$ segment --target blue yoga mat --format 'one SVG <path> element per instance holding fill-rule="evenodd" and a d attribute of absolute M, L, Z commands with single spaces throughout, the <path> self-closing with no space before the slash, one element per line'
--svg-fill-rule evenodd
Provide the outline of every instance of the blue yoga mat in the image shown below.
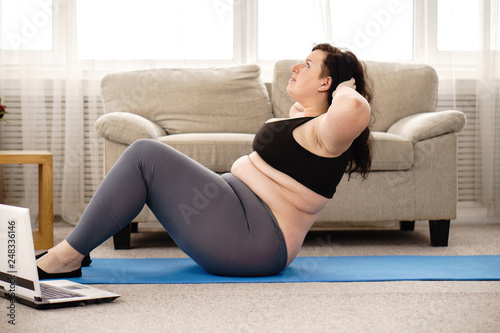
<path fill-rule="evenodd" d="M 278 275 L 266 277 L 230 277 L 218 276 L 207 273 L 190 259 L 180 258 L 126 259 L 93 259 L 91 266 L 82 268 L 83 277 L 70 279 L 76 282 L 87 284 L 190 284 L 213 283 L 287 283 L 310 282 L 353 282 L 419 280 L 459 280 L 463 281 L 474 280 L 500 280 L 500 255 L 484 255 L 482 256 L 371 256 L 315 257 L 299 257 L 294 260 L 291 265 Z"/>

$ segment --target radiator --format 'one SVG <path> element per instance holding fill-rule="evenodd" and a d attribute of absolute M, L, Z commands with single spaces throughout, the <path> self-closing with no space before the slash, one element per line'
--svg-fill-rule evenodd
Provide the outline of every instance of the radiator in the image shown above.
<path fill-rule="evenodd" d="M 476 111 L 476 94 L 463 94 L 455 96 L 447 95 L 439 96 L 438 101 L 437 110 L 446 110 L 455 109 L 464 112 L 467 119 L 467 123 L 463 131 L 458 134 L 457 139 L 458 143 L 457 154 L 458 190 L 458 201 L 476 201 L 480 200 L 481 190 L 481 179 L 480 175 L 481 165 L 481 158 L 479 142 L 479 120 Z"/>
<path fill-rule="evenodd" d="M 104 167 L 103 162 L 103 139 L 97 137 L 94 127 L 95 118 L 104 113 L 99 96 L 97 105 L 92 105 L 93 111 L 90 110 L 90 98 L 84 97 L 84 135 L 81 149 L 84 155 L 83 172 L 83 186 L 81 190 L 84 194 L 84 204 L 89 202 L 95 190 L 102 179 Z M 37 187 L 25 188 L 26 177 L 38 178 L 38 165 L 2 165 L 2 172 L 3 188 L 2 203 L 13 205 L 28 206 L 33 212 L 32 216 L 36 217 L 38 209 L 37 205 L 38 191 Z M 64 165 L 64 132 L 56 135 L 52 133 L 51 125 L 54 117 L 52 96 L 46 96 L 45 101 L 46 110 L 45 117 L 47 124 L 47 135 L 45 139 L 49 146 L 42 149 L 52 151 L 53 157 L 53 177 L 54 215 L 61 215 L 62 176 Z M 5 117 L 7 121 L 0 124 L 0 150 L 22 150 L 22 127 L 21 102 L 19 96 L 2 96 L 2 104 L 7 106 L 8 113 Z M 92 178 L 91 170 L 98 168 L 97 178 Z M 31 146 L 26 149 L 33 149 Z"/>

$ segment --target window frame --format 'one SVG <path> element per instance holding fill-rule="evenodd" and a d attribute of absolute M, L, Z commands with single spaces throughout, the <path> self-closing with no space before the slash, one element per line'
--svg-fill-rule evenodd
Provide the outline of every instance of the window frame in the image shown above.
<path fill-rule="evenodd" d="M 76 50 L 76 13 L 77 7 L 76 0 L 52 0 L 53 16 L 53 31 L 68 31 L 68 35 L 61 39 L 53 32 L 53 49 L 48 51 L 15 50 L 2 50 L 4 68 L 16 70 L 16 59 L 21 53 L 23 57 L 32 58 L 33 65 L 54 70 L 64 70 L 69 64 L 88 71 L 105 72 L 111 68 L 115 70 L 123 70 L 144 68 L 146 62 L 142 60 L 79 60 Z M 479 52 L 450 52 L 437 50 L 437 19 L 438 0 L 426 0 L 422 1 L 414 0 L 413 62 L 427 63 L 434 67 L 446 77 L 463 78 L 470 78 L 475 74 Z M 258 59 L 258 0 L 233 0 L 233 60 L 154 60 L 154 66 L 173 67 L 205 67 L 218 66 L 225 67 L 251 63 L 255 63 L 261 66 L 263 77 L 266 81 L 270 80 L 275 61 Z M 488 9 L 483 0 L 482 10 L 484 16 Z M 99 75 L 87 74 L 94 77 Z M 74 18 L 69 21 L 68 17 Z"/>
<path fill-rule="evenodd" d="M 444 77 L 449 79 L 453 78 L 458 79 L 469 79 L 475 77 L 478 58 L 478 52 L 472 51 L 442 51 L 438 50 L 438 0 L 428 0 L 424 1 L 414 1 L 414 62 L 427 63 L 432 66 Z"/>

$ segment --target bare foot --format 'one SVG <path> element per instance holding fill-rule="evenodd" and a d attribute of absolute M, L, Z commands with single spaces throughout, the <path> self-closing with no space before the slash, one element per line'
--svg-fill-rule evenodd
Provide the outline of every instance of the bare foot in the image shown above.
<path fill-rule="evenodd" d="M 48 251 L 48 253 L 40 258 L 36 262 L 38 267 L 44 271 L 48 273 L 59 273 L 70 272 L 75 270 L 81 267 L 81 263 L 84 256 L 74 249 L 65 241 L 63 241 Z"/>

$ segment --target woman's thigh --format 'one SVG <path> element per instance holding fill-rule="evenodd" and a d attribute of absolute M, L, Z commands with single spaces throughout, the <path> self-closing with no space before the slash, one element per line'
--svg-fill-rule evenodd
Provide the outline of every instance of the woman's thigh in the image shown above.
<path fill-rule="evenodd" d="M 284 241 L 280 230 L 271 213 L 257 196 L 245 185 L 229 173 L 223 177 L 174 149 L 161 143 L 155 143 L 145 157 L 140 159 L 148 192 L 146 203 L 172 238 L 181 249 L 207 271 L 215 274 L 228 275 L 266 275 L 275 274 L 282 270 Z M 231 180 L 231 185 L 225 180 Z"/>

